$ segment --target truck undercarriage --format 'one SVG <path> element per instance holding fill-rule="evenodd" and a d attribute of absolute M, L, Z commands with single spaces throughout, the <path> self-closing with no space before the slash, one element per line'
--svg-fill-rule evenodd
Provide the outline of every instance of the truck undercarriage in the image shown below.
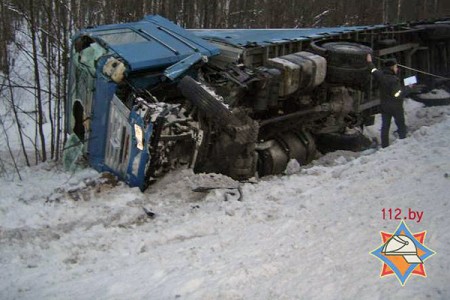
<path fill-rule="evenodd" d="M 170 170 L 180 167 L 190 167 L 196 172 L 222 173 L 238 180 L 246 180 L 256 175 L 261 176 L 282 173 L 291 159 L 295 159 L 303 166 L 316 157 L 316 152 L 337 149 L 360 150 L 371 144 L 357 129 L 372 122 L 373 116 L 378 110 L 376 87 L 372 82 L 366 60 L 367 53 L 380 58 L 395 57 L 404 65 L 448 76 L 450 63 L 450 25 L 449 21 L 362 27 L 300 30 L 185 30 L 156 15 L 140 22 L 81 31 L 74 39 L 71 80 L 69 94 L 68 129 L 83 142 L 84 152 L 93 167 L 112 172 L 132 186 L 138 186 L 143 190 L 152 182 Z M 156 44 L 169 54 L 150 60 L 163 51 L 139 53 L 139 48 L 148 42 L 146 50 L 156 49 Z M 352 140 L 331 144 L 333 139 L 352 136 Z M 428 78 L 419 78 L 419 82 L 429 85 Z M 146 29 L 147 23 L 154 27 Z M 409 71 L 401 75 L 412 75 Z M 137 48 L 124 48 L 131 45 Z M 352 135 L 347 133 L 354 128 Z"/>

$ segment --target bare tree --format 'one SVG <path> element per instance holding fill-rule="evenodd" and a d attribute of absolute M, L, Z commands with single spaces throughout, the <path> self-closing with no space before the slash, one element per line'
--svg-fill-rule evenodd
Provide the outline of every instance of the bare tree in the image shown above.
<path fill-rule="evenodd" d="M 26 163 L 30 164 L 31 150 L 27 153 L 25 145 L 28 141 L 21 124 L 20 118 L 28 115 L 22 114 L 14 94 L 20 89 L 30 94 L 35 103 L 36 136 L 32 143 L 36 161 L 44 161 L 48 158 L 59 160 L 62 146 L 66 140 L 64 116 L 66 110 L 67 90 L 69 72 L 70 38 L 77 30 L 89 26 L 138 20 L 148 14 L 160 14 L 182 26 L 190 28 L 260 28 L 279 27 L 284 28 L 385 23 L 443 16 L 450 15 L 450 0 L 397 0 L 367 1 L 347 0 L 316 0 L 312 1 L 298 0 L 126 0 L 111 1 L 101 0 L 2 0 L 0 4 L 0 23 L 2 27 L 0 34 L 0 71 L 7 87 L 7 98 L 0 101 L 10 101 L 13 117 L 16 122 L 21 146 Z M 15 42 L 14 37 L 20 30 L 30 38 L 30 47 L 15 43 L 16 48 L 25 56 L 29 58 L 33 73 L 33 82 L 17 82 L 9 76 L 15 66 L 14 59 L 8 52 L 8 45 Z M 44 134 L 44 123 L 47 119 L 49 129 L 49 139 Z"/>
<path fill-rule="evenodd" d="M 38 42 L 37 37 L 38 25 L 38 21 L 36 17 L 35 7 L 34 6 L 36 2 L 29 0 L 28 4 L 29 4 L 30 19 L 29 20 L 29 28 L 31 35 L 32 52 L 34 68 L 34 77 L 36 89 L 36 97 L 37 119 L 37 128 L 39 136 L 41 149 L 41 157 L 42 161 L 47 161 L 46 144 L 45 137 L 43 129 L 44 119 L 43 105 L 43 101 L 41 89 L 41 81 L 40 64 L 38 58 Z"/>

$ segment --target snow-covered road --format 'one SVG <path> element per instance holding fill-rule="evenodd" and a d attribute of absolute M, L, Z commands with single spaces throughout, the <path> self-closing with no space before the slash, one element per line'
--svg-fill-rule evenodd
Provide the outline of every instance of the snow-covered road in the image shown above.
<path fill-rule="evenodd" d="M 182 170 L 167 176 L 143 194 L 123 185 L 82 188 L 100 175 L 89 169 L 71 176 L 48 164 L 22 170 L 23 182 L 0 179 L 0 299 L 407 299 L 450 299 L 450 217 L 450 107 L 421 108 L 418 104 L 408 102 L 408 122 L 412 132 L 406 140 L 395 140 L 389 148 L 360 153 L 340 152 L 331 153 L 289 175 L 263 178 L 259 182 L 242 184 L 242 202 L 236 190 L 218 189 L 203 193 L 191 191 L 192 185 L 200 181 L 220 180 L 222 176 L 195 175 L 189 170 Z M 381 244 L 380 231 L 393 232 L 399 224 L 399 220 L 382 220 L 382 208 L 423 211 L 422 221 L 405 221 L 413 233 L 427 230 L 425 244 L 438 253 L 424 263 L 428 277 L 412 276 L 404 287 L 392 276 L 380 278 L 381 262 L 368 253 Z M 377 124 L 367 130 L 369 135 L 378 136 L 379 120 Z M 143 207 L 156 213 L 153 219 L 144 214 Z M 67 193 L 77 187 L 83 192 Z"/>

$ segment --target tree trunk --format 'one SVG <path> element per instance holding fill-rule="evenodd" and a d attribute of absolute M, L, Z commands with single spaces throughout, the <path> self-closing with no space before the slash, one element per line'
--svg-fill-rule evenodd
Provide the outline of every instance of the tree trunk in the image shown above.
<path fill-rule="evenodd" d="M 383 0 L 382 5 L 382 9 L 383 9 L 382 13 L 383 17 L 383 22 L 384 24 L 389 23 L 389 0 Z"/>
<path fill-rule="evenodd" d="M 53 14 L 54 8 L 52 2 L 54 1 L 49 1 L 48 6 L 46 6 L 47 14 L 47 20 L 46 29 L 47 33 L 42 32 L 42 36 L 47 38 L 45 38 L 46 45 L 43 47 L 47 49 L 46 58 L 46 62 L 47 82 L 50 93 L 48 93 L 48 116 L 50 124 L 50 155 L 51 159 L 54 159 L 55 151 L 55 131 L 53 115 L 52 107 L 53 101 L 54 96 L 52 92 L 54 90 L 53 83 L 54 67 L 53 65 L 55 57 L 54 52 L 57 47 L 53 47 L 53 37 L 51 36 L 53 32 Z M 56 73 L 54 77 L 59 77 Z"/>
<path fill-rule="evenodd" d="M 43 104 L 41 88 L 40 72 L 38 56 L 37 33 L 37 24 L 35 18 L 35 13 L 33 1 L 29 0 L 30 16 L 30 27 L 32 43 L 32 56 L 34 67 L 34 75 L 36 90 L 36 97 L 37 119 L 37 124 L 36 124 L 39 137 L 41 152 L 41 157 L 42 161 L 46 161 L 47 159 L 45 139 L 43 128 L 44 115 L 43 110 Z"/>
<path fill-rule="evenodd" d="M 17 128 L 19 136 L 22 152 L 24 156 L 26 164 L 29 168 L 30 164 L 29 159 L 27 154 L 23 137 L 23 134 L 21 122 L 19 118 L 15 101 L 15 98 L 12 83 L 10 77 L 8 76 L 7 78 L 11 105 L 15 120 L 16 120 Z"/>

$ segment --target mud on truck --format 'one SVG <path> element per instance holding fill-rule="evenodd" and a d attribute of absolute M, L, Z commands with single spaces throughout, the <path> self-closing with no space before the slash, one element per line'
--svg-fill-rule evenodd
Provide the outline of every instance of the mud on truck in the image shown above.
<path fill-rule="evenodd" d="M 187 166 L 197 172 L 223 173 L 237 180 L 245 180 L 251 177 L 282 173 L 291 159 L 296 159 L 302 166 L 315 159 L 317 151 L 325 152 L 337 149 L 360 150 L 371 144 L 358 128 L 372 123 L 379 106 L 376 87 L 371 79 L 366 58 L 368 53 L 380 58 L 396 57 L 399 62 L 407 66 L 447 76 L 450 69 L 450 22 L 446 20 L 405 24 L 301 29 L 254 29 L 186 30 L 159 16 L 149 16 L 138 22 L 94 27 L 80 31 L 73 37 L 66 121 L 67 132 L 73 145 L 82 145 L 80 151 L 91 166 L 98 170 L 111 172 L 130 185 L 145 190 L 150 184 L 171 169 Z M 419 83 L 429 84 L 426 77 L 419 77 Z"/>

